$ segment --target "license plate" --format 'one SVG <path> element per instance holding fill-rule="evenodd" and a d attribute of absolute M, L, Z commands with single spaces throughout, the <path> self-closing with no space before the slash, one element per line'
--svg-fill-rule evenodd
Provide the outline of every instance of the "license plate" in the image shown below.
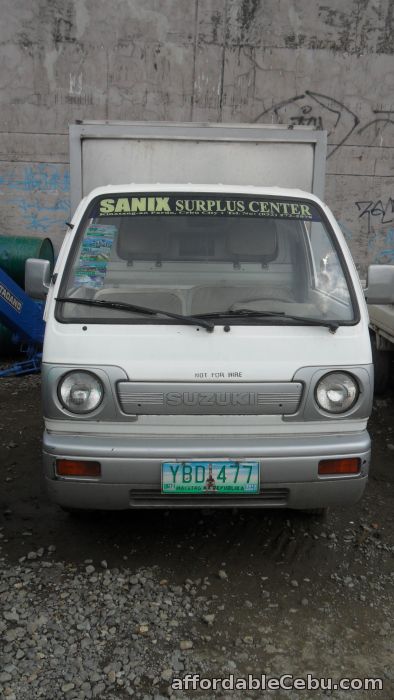
<path fill-rule="evenodd" d="M 215 461 L 196 461 L 168 462 L 162 463 L 162 493 L 175 494 L 257 494 L 259 490 L 259 478 L 260 472 L 259 463 L 254 461 L 233 461 L 227 460 Z"/>

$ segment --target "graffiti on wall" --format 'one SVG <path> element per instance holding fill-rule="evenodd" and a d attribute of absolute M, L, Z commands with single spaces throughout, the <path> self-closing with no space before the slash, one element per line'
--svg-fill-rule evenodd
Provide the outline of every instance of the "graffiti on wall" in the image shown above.
<path fill-rule="evenodd" d="M 368 253 L 373 263 L 392 263 L 394 260 L 394 199 L 389 196 L 386 200 L 368 201 L 359 201 L 355 202 L 360 220 L 366 220 L 368 229 Z"/>
<path fill-rule="evenodd" d="M 254 123 L 261 122 L 285 123 L 291 125 L 312 126 L 317 129 L 323 129 L 327 131 L 330 137 L 335 143 L 328 152 L 328 158 L 332 156 L 339 148 L 349 141 L 351 136 L 362 137 L 363 143 L 372 141 L 377 138 L 383 129 L 394 126 L 394 112 L 390 110 L 373 110 L 363 122 L 356 113 L 342 102 L 330 96 L 307 90 L 301 94 L 293 96 L 286 100 L 275 104 L 262 112 L 254 119 Z"/>
<path fill-rule="evenodd" d="M 381 264 L 390 264 L 394 263 L 394 228 L 391 227 L 387 229 L 379 229 L 373 232 L 371 236 L 368 240 L 368 253 L 372 263 Z"/>
<path fill-rule="evenodd" d="M 383 146 L 383 135 L 386 146 L 389 135 L 394 144 L 394 109 L 368 109 L 368 105 L 363 102 L 363 118 L 347 105 L 331 96 L 307 90 L 276 103 L 259 114 L 253 121 L 263 123 L 268 122 L 286 124 L 293 126 L 310 126 L 316 129 L 325 129 L 328 133 L 330 141 L 327 158 L 329 158 L 343 146 L 350 143 L 361 147 L 368 145 Z M 356 210 L 351 220 L 361 222 L 367 237 L 364 249 L 370 261 L 377 263 L 392 263 L 394 259 L 394 197 L 370 199 L 361 197 L 354 203 Z M 352 223 L 341 221 L 341 228 L 356 258 L 360 254 L 359 236 L 352 231 Z M 338 211 L 339 218 L 346 212 Z"/>
<path fill-rule="evenodd" d="M 0 233 L 10 233 L 15 235 L 15 222 L 17 222 L 19 235 L 28 234 L 50 236 L 58 239 L 60 231 L 64 231 L 64 224 L 69 216 L 70 210 L 69 192 L 70 188 L 69 167 L 63 164 L 41 163 L 22 164 L 18 163 L 12 164 L 8 163 L 0 175 Z"/>
<path fill-rule="evenodd" d="M 359 218 L 361 219 L 365 217 L 368 223 L 368 232 L 371 231 L 374 218 L 377 223 L 384 224 L 388 224 L 394 222 L 394 200 L 390 197 L 384 203 L 382 200 L 372 201 L 360 201 L 354 202 L 359 211 Z"/>
<path fill-rule="evenodd" d="M 325 129 L 331 134 L 335 134 L 335 138 L 338 142 L 328 155 L 329 158 L 338 148 L 345 143 L 359 124 L 359 119 L 356 114 L 342 103 L 329 96 L 309 91 L 301 94 L 276 104 L 264 111 L 255 118 L 254 122 L 263 122 L 268 120 L 270 116 L 276 123 L 287 123 L 294 126 L 299 125 L 312 126 L 318 129 Z"/>

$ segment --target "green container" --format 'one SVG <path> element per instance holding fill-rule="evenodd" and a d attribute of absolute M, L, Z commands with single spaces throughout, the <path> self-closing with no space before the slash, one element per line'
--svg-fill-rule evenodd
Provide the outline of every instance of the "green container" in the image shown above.
<path fill-rule="evenodd" d="M 42 238 L 24 236 L 16 237 L 0 235 L 0 268 L 4 270 L 20 287 L 25 288 L 25 263 L 28 258 L 37 258 L 50 261 L 52 270 L 54 262 L 54 251 L 52 243 L 48 238 L 40 239 Z"/>

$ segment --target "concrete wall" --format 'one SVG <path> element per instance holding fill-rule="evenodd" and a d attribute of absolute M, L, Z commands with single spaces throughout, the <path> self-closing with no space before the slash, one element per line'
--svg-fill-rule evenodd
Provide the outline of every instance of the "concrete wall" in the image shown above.
<path fill-rule="evenodd" d="M 76 119 L 153 120 L 311 124 L 329 131 L 326 199 L 339 220 L 360 270 L 369 262 L 394 262 L 394 18 L 394 0 L 189 0 L 34 0 L 2 0 L 0 71 L 0 233 L 50 236 L 59 247 L 69 213 L 68 124 Z"/>

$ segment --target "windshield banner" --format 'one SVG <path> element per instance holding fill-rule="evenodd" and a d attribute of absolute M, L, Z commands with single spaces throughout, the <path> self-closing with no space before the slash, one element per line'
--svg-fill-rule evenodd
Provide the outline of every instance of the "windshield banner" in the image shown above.
<path fill-rule="evenodd" d="M 212 193 L 208 195 L 135 195 L 131 196 L 119 195 L 104 198 L 99 201 L 93 215 L 97 217 L 110 216 L 161 215 L 228 216 L 240 216 L 287 219 L 299 219 L 307 221 L 321 221 L 320 217 L 315 207 L 309 202 L 293 200 L 277 200 L 264 198 L 229 196 L 218 196 Z"/>

